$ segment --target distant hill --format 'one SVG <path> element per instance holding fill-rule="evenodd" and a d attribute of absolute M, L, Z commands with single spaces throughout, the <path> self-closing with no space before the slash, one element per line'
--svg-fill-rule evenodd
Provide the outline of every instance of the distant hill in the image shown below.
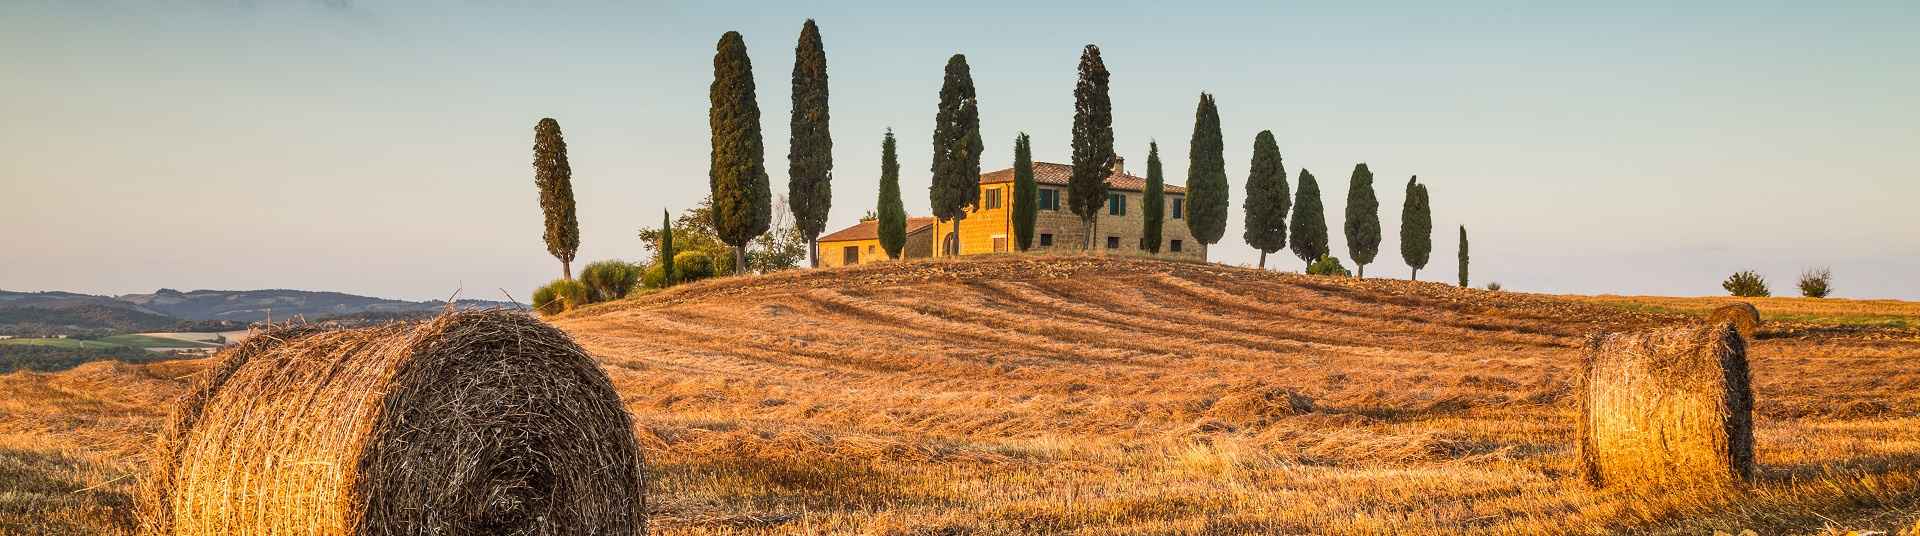
<path fill-rule="evenodd" d="M 153 293 L 118 296 L 102 296 L 63 292 L 20 292 L 0 291 L 0 334 L 46 334 L 63 331 L 111 331 L 124 333 L 155 330 L 182 321 L 226 320 L 240 322 L 305 318 L 309 320 L 328 315 L 341 316 L 368 313 L 410 313 L 435 311 L 447 307 L 445 302 L 416 302 L 368 297 L 335 292 L 320 292 L 278 289 L 246 291 L 199 290 L 184 292 L 171 289 L 161 289 Z M 452 304 L 456 307 L 505 307 L 511 303 L 482 300 L 460 300 Z"/>

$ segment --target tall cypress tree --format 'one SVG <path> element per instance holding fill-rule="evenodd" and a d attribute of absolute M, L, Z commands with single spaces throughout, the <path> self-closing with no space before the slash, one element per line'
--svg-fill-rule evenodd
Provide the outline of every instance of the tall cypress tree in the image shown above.
<path fill-rule="evenodd" d="M 660 259 L 659 263 L 662 268 L 665 286 L 671 286 L 677 282 L 677 273 L 673 259 L 676 254 L 673 238 L 673 231 L 671 218 L 669 213 L 663 208 L 663 225 L 661 229 L 660 246 Z"/>
<path fill-rule="evenodd" d="M 1346 208 L 1344 233 L 1351 259 L 1359 266 L 1356 277 L 1363 278 L 1365 265 L 1372 262 L 1377 255 L 1382 233 L 1378 213 L 1379 203 L 1373 187 L 1373 175 L 1364 162 L 1356 165 L 1351 176 Z"/>
<path fill-rule="evenodd" d="M 1022 252 L 1030 249 L 1037 221 L 1038 205 L 1037 199 L 1039 190 L 1034 175 L 1031 154 L 1031 139 L 1026 133 L 1020 133 L 1015 141 L 1013 171 L 1014 175 L 1011 223 L 1017 249 Z"/>
<path fill-rule="evenodd" d="M 1308 170 L 1302 169 L 1299 178 L 1300 182 L 1293 208 L 1291 223 L 1292 232 L 1289 243 L 1291 251 L 1310 266 L 1316 261 L 1330 252 L 1328 232 L 1320 191 L 1316 181 Z"/>
<path fill-rule="evenodd" d="M 1185 216 L 1189 228 L 1196 240 L 1204 244 L 1216 244 L 1224 234 L 1229 210 L 1229 187 L 1225 171 L 1224 148 L 1218 111 L 1214 98 L 1209 94 L 1202 92 L 1196 112 L 1195 129 L 1191 140 Z"/>
<path fill-rule="evenodd" d="M 747 266 L 745 251 L 753 239 L 766 232 L 771 222 L 771 196 L 768 175 L 765 169 L 764 150 L 751 66 L 742 35 L 730 30 L 719 41 L 714 62 L 715 79 L 710 88 L 710 125 L 712 141 L 710 172 L 713 222 L 716 233 L 723 243 L 735 247 L 735 272 Z"/>
<path fill-rule="evenodd" d="M 1083 249 L 1092 249 L 1099 210 L 1107 202 L 1108 192 L 1106 181 L 1112 172 L 1114 158 L 1111 102 L 1108 93 L 1109 74 L 1104 65 L 1097 46 L 1089 44 L 1084 47 L 1078 69 L 1079 75 L 1075 91 L 1075 109 L 1072 146 L 1072 173 L 1068 182 L 1068 191 L 1072 213 L 1081 218 L 1086 232 Z"/>
<path fill-rule="evenodd" d="M 1291 205 L 1289 187 L 1277 143 L 1271 131 L 1262 131 L 1256 136 L 1250 172 L 1246 184 L 1247 198 L 1244 202 L 1245 218 L 1244 240 L 1260 252 L 1259 267 L 1264 270 L 1267 255 L 1287 246 L 1287 220 Z"/>
<path fill-rule="evenodd" d="M 966 210 L 976 205 L 980 196 L 979 183 L 981 153 L 984 148 L 980 133 L 978 108 L 974 86 L 964 54 L 954 54 L 946 65 L 933 137 L 932 170 L 932 185 L 929 192 L 932 211 L 937 218 L 952 221 L 952 246 L 942 245 L 942 249 L 952 256 L 959 253 L 960 221 L 966 217 Z"/>
<path fill-rule="evenodd" d="M 819 267 L 817 238 L 824 231 L 831 202 L 832 158 L 832 142 L 829 130 L 828 79 L 823 45 L 815 21 L 809 19 L 805 23 L 797 45 L 792 84 L 792 112 L 790 124 L 789 183 L 789 207 L 794 218 L 794 227 L 806 237 L 810 266 Z"/>
<path fill-rule="evenodd" d="M 1156 142 L 1150 140 L 1150 149 L 1147 161 L 1147 181 L 1142 201 L 1143 219 L 1142 241 L 1145 248 L 1152 254 L 1160 253 L 1165 217 L 1165 199 L 1164 176 Z"/>
<path fill-rule="evenodd" d="M 879 199 L 877 206 L 877 232 L 880 245 L 886 252 L 890 259 L 899 259 L 906 240 L 906 215 L 899 183 L 900 169 L 897 156 L 895 138 L 889 127 L 883 140 Z"/>
<path fill-rule="evenodd" d="M 562 262 L 564 279 L 571 279 L 570 264 L 575 257 L 579 244 L 579 233 L 574 200 L 570 184 L 571 174 L 565 143 L 557 120 L 544 118 L 536 125 L 534 151 L 535 182 L 540 192 L 540 204 L 544 215 L 545 227 L 544 241 L 550 254 Z"/>
<path fill-rule="evenodd" d="M 1417 272 L 1428 264 L 1432 247 L 1432 226 L 1429 200 L 1426 185 L 1417 183 L 1417 176 L 1413 176 L 1408 182 L 1406 190 L 1406 199 L 1403 205 L 1401 232 L 1401 252 L 1404 260 L 1412 269 L 1411 280 L 1417 280 Z"/>
<path fill-rule="evenodd" d="M 1460 287 L 1464 288 L 1469 286 L 1469 249 L 1467 233 L 1463 225 L 1459 227 L 1458 276 L 1458 283 Z"/>

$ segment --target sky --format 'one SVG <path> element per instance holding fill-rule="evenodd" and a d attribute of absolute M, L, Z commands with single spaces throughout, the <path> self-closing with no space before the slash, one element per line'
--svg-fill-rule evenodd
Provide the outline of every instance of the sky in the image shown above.
<path fill-rule="evenodd" d="M 754 65 L 772 184 L 783 192 L 793 49 L 805 19 L 818 21 L 828 57 L 835 170 L 829 232 L 852 224 L 876 203 L 881 136 L 890 127 L 898 136 L 908 212 L 926 216 L 932 124 L 946 58 L 965 53 L 979 92 L 987 172 L 1010 166 L 1015 135 L 1032 135 L 1036 161 L 1069 162 L 1075 68 L 1084 44 L 1097 44 L 1110 71 L 1116 151 L 1142 171 L 1149 141 L 1160 142 L 1169 182 L 1184 185 L 1195 107 L 1203 90 L 1219 100 L 1233 214 L 1211 260 L 1251 265 L 1258 254 L 1241 239 L 1244 186 L 1256 133 L 1274 132 L 1291 182 L 1306 168 L 1321 182 L 1335 256 L 1348 257 L 1340 228 L 1351 169 L 1364 161 L 1375 174 L 1385 238 L 1368 276 L 1407 277 L 1397 237 L 1405 183 L 1414 174 L 1432 191 L 1435 249 L 1422 280 L 1454 281 L 1458 227 L 1470 233 L 1472 284 L 1548 293 L 1720 296 L 1719 282 L 1737 270 L 1758 270 L 1782 296 L 1804 268 L 1831 267 L 1836 297 L 1920 300 L 1920 39 L 1919 2 L 1491 2 L 1095 2 L 615 2 L 283 0 L 17 0 L 0 3 L 0 266 L 0 290 L 127 294 L 165 288 L 325 290 L 412 300 L 519 297 L 561 273 L 544 246 L 531 157 L 533 126 L 545 116 L 560 121 L 568 146 L 582 237 L 576 267 L 601 258 L 646 259 L 637 231 L 694 205 L 708 193 L 707 93 L 715 44 L 730 29 L 743 33 Z M 1297 272 L 1304 264 L 1283 250 L 1269 264 Z"/>

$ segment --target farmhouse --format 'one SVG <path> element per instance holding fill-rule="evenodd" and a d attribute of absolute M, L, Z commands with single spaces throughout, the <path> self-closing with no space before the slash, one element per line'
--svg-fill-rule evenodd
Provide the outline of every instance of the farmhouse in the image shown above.
<path fill-rule="evenodd" d="M 979 202 L 960 223 L 959 255 L 1013 251 L 1012 210 L 1013 168 L 981 174 Z M 1126 173 L 1123 159 L 1116 157 L 1113 173 L 1107 180 L 1109 195 L 1096 221 L 1092 250 L 1141 251 L 1146 249 L 1142 240 L 1145 214 L 1142 202 L 1147 179 Z M 1039 186 L 1038 207 L 1032 250 L 1080 250 L 1086 243 L 1086 228 L 1065 204 L 1072 166 L 1037 161 L 1033 165 L 1035 181 Z M 869 220 L 818 239 L 822 266 L 836 266 L 887 259 L 878 242 L 877 222 Z M 1185 188 L 1166 184 L 1160 255 L 1206 259 L 1206 246 L 1194 240 L 1187 226 Z M 930 218 L 909 218 L 907 226 L 908 240 L 901 257 L 912 258 L 943 256 L 948 248 L 934 248 L 934 244 L 953 244 L 952 222 Z"/>
<path fill-rule="evenodd" d="M 849 265 L 888 259 L 878 239 L 878 221 L 866 219 L 851 227 L 821 237 L 817 240 L 821 266 L 826 267 Z M 901 253 L 901 258 L 926 258 L 932 256 L 934 217 L 908 218 L 906 224 L 906 241 Z"/>
<path fill-rule="evenodd" d="M 1107 180 L 1109 196 L 1097 219 L 1091 250 L 1141 251 L 1146 249 L 1142 241 L 1145 212 L 1141 203 L 1147 179 L 1124 172 L 1124 159 L 1116 157 L 1112 175 Z M 1012 251 L 1011 205 L 1013 168 L 982 174 L 980 203 L 960 222 L 960 255 Z M 1070 165 L 1042 162 L 1034 162 L 1034 177 L 1039 186 L 1039 207 L 1032 246 L 1034 250 L 1078 250 L 1085 244 L 1086 230 L 1081 220 L 1066 205 L 1067 185 L 1073 169 Z M 1185 190 L 1182 186 L 1166 185 L 1160 253 L 1164 255 L 1205 259 L 1206 248 L 1192 237 L 1186 221 Z M 952 222 L 943 220 L 934 229 L 936 242 L 950 245 L 952 240 Z M 947 248 L 936 248 L 934 256 L 942 256 Z"/>

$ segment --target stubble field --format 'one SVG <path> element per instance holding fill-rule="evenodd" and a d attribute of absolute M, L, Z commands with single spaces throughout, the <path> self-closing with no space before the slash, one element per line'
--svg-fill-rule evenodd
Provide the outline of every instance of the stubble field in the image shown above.
<path fill-rule="evenodd" d="M 1880 324 L 1775 323 L 1763 328 L 1751 347 L 1760 474 L 1753 491 L 1738 497 L 1628 497 L 1581 488 L 1573 476 L 1571 384 L 1580 346 L 1591 332 L 1698 321 L 1679 306 L 1627 307 L 1556 297 L 1459 289 L 1438 284 L 1312 277 L 1206 265 L 1081 256 L 1014 256 L 952 261 L 918 261 L 715 281 L 570 313 L 555 320 L 601 360 L 634 415 L 649 464 L 653 533 L 678 535 L 757 534 L 1529 534 L 1738 531 L 1805 533 L 1837 528 L 1912 527 L 1920 506 L 1920 330 Z M 0 521 L 18 533 L 122 533 L 144 442 L 199 361 L 138 366 L 98 363 L 55 374 L 18 373 L 0 378 Z M 1694 299 L 1684 306 L 1709 308 L 1717 299 Z"/>

